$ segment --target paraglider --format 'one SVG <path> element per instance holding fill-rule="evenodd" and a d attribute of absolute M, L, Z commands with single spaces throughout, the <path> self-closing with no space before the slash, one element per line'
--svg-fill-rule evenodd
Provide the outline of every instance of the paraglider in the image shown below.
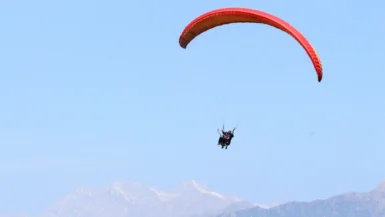
<path fill-rule="evenodd" d="M 285 32 L 292 36 L 306 51 L 312 62 L 318 77 L 318 81 L 321 82 L 323 75 L 322 65 L 317 53 L 315 50 L 305 37 L 297 30 L 287 22 L 275 16 L 262 11 L 245 8 L 223 8 L 208 12 L 198 17 L 188 24 L 180 35 L 179 43 L 182 48 L 186 48 L 192 40 L 204 32 L 216 27 L 227 24 L 240 23 L 259 23 L 269 25 Z"/>
<path fill-rule="evenodd" d="M 187 47 L 196 37 L 205 32 L 216 27 L 228 24 L 239 23 L 254 23 L 265 24 L 276 28 L 290 35 L 304 48 L 312 63 L 317 74 L 318 81 L 321 82 L 323 75 L 323 71 L 321 61 L 316 51 L 306 38 L 296 29 L 291 25 L 285 21 L 275 16 L 262 11 L 245 8 L 223 8 L 208 12 L 196 18 L 187 25 L 179 37 L 179 43 L 182 48 L 186 49 Z M 218 130 L 220 137 L 217 144 L 226 149 L 229 146 L 234 135 L 235 127 L 233 130 L 225 131 L 223 127 L 221 131 Z"/>
<path fill-rule="evenodd" d="M 219 140 L 218 141 L 218 145 L 221 145 L 222 149 L 225 148 L 226 150 L 231 143 L 232 139 L 234 136 L 234 132 L 236 128 L 235 128 L 232 130 L 227 130 L 229 131 L 224 130 L 224 125 L 221 130 L 222 131 L 217 130 L 220 136 Z"/>

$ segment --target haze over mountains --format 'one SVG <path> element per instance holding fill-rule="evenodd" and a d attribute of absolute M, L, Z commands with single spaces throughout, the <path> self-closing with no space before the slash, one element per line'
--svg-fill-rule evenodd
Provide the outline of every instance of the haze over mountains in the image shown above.
<path fill-rule="evenodd" d="M 278 203 L 271 205 L 263 205 L 241 200 L 235 196 L 223 195 L 209 189 L 193 180 L 184 183 L 177 188 L 167 191 L 162 191 L 150 186 L 134 182 L 116 182 L 104 188 L 78 188 L 69 194 L 36 217 L 385 217 L 385 181 L 379 184 L 376 188 L 369 192 L 359 193 L 349 193 L 340 195 L 324 200 L 317 200 L 309 202 L 298 202 Z M 20 215 L 6 216 L 9 217 L 27 217 L 27 215 Z"/>
<path fill-rule="evenodd" d="M 241 200 L 234 196 L 223 195 L 213 191 L 193 180 L 191 180 L 170 191 L 162 191 L 154 187 L 134 182 L 116 182 L 105 188 L 80 188 L 75 190 L 37 217 L 125 217 L 129 216 L 144 217 L 199 217 L 214 216 L 226 211 L 231 211 L 253 207 L 256 205 L 249 202 Z"/>

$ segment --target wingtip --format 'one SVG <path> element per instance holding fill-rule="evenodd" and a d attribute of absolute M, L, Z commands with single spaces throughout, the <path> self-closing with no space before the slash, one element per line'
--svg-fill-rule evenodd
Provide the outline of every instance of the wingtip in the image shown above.
<path fill-rule="evenodd" d="M 181 48 L 186 49 L 187 45 L 185 45 L 181 43 L 179 44 Z"/>

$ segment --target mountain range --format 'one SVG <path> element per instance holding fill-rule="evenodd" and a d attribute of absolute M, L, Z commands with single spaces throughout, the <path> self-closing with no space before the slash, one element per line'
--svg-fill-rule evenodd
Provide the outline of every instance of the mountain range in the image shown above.
<path fill-rule="evenodd" d="M 259 207 L 255 207 L 247 209 L 224 213 L 217 216 L 218 217 L 385 217 L 385 181 L 383 181 L 374 189 L 372 191 L 359 193 L 349 193 L 336 196 L 323 200 L 316 200 L 309 202 L 289 202 L 272 208 L 266 209 Z"/>
<path fill-rule="evenodd" d="M 191 180 L 174 189 L 167 191 L 163 191 L 154 187 L 135 182 L 117 182 L 103 188 L 89 188 L 87 187 L 75 189 L 62 199 L 36 217 L 385 217 L 385 181 L 381 183 L 372 191 L 360 193 L 349 193 L 336 196 L 323 200 L 316 200 L 308 202 L 292 202 L 265 204 L 258 204 L 242 200 L 234 196 L 220 194 L 193 180 Z M 8 216 L 9 217 L 29 217 L 25 215 Z"/>
<path fill-rule="evenodd" d="M 44 212 L 37 217 L 135 217 L 208 217 L 217 215 L 224 212 L 229 212 L 254 207 L 258 205 L 240 199 L 234 196 L 220 194 L 211 190 L 203 185 L 191 180 L 174 189 L 167 191 L 160 190 L 154 187 L 134 182 L 116 182 L 104 188 L 80 188 L 76 189 Z"/>

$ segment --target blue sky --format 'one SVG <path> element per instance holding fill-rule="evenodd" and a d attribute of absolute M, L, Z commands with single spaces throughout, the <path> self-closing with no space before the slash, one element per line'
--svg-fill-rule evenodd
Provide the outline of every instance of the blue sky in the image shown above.
<path fill-rule="evenodd" d="M 260 202 L 280 200 L 307 200 L 326 197 L 346 191 L 364 191 L 373 188 L 385 175 L 383 168 L 385 147 L 385 88 L 383 84 L 385 77 L 385 42 L 384 16 L 385 2 L 380 0 L 362 1 L 286 1 L 282 0 L 260 1 L 245 0 L 233 1 L 139 1 L 133 2 L 118 0 L 18 1 L 3 1 L 0 8 L 0 100 L 0 194 L 1 214 L 23 211 L 33 214 L 41 211 L 78 186 L 103 186 L 117 180 L 132 180 L 154 185 L 162 189 L 170 188 L 186 180 L 194 179 L 219 192 L 233 194 L 245 199 Z M 304 50 L 288 35 L 271 27 L 253 24 L 239 24 L 213 29 L 193 41 L 185 51 L 179 47 L 178 38 L 185 25 L 198 15 L 213 9 L 232 6 L 247 7 L 266 11 L 287 20 L 302 32 L 318 51 L 324 65 L 324 81 L 318 84 L 314 69 Z M 226 152 L 216 146 L 217 134 L 215 130 L 224 123 L 229 127 L 239 125 L 232 145 Z"/>

